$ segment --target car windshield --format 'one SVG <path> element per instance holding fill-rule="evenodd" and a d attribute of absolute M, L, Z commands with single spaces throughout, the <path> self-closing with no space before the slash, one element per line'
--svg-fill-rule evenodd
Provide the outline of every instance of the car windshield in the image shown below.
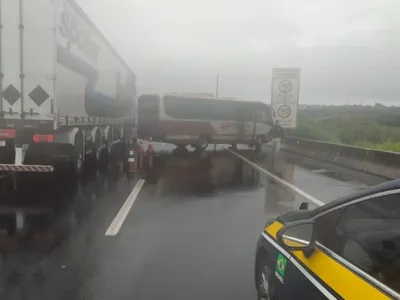
<path fill-rule="evenodd" d="M 369 196 L 369 187 L 400 177 L 400 0 L 283 0 L 279 1 L 173 0 L 0 0 L 0 300 L 29 299 L 34 300 L 61 299 L 177 299 L 268 299 L 263 263 L 276 260 L 275 256 L 259 259 L 254 249 L 260 236 L 261 249 L 267 242 L 289 253 L 275 237 L 279 226 L 310 217 L 361 191 Z M 380 259 L 398 263 L 399 213 L 396 205 L 385 209 L 390 229 L 384 234 L 375 216 L 349 221 L 345 226 L 354 243 L 366 244 L 372 239 L 374 248 L 386 247 Z M 271 270 L 275 281 L 301 300 L 316 298 L 295 290 L 304 284 L 290 285 L 289 278 L 297 278 L 288 264 L 284 277 L 285 260 L 280 258 L 280 272 Z M 387 268 L 390 280 L 374 275 L 378 282 L 362 286 L 397 288 L 397 269 L 381 262 Z M 304 240 L 308 250 L 314 250 L 314 233 L 312 225 L 296 239 Z M 348 300 L 349 285 L 335 282 L 340 286 L 326 287 Z M 307 266 L 318 287 L 326 284 L 320 273 Z M 263 230 L 266 219 L 281 221 L 272 224 L 273 234 Z M 384 191 L 400 189 L 400 184 L 395 182 Z M 366 210 L 378 210 L 367 203 Z M 310 212 L 298 211 L 301 205 Z"/>

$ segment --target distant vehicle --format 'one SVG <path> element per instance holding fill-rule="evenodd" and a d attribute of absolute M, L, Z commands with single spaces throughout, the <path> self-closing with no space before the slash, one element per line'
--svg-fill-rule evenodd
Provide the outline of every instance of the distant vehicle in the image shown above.
<path fill-rule="evenodd" d="M 82 171 L 84 161 L 89 156 L 97 161 L 110 155 L 117 144 L 123 144 L 135 134 L 136 94 L 136 79 L 135 75 L 85 13 L 74 0 L 59 0 L 55 1 L 0 1 L 1 22 L 0 53 L 0 99 L 0 171 L 27 172 L 51 172 L 56 164 L 69 165 L 77 174 Z"/>
<path fill-rule="evenodd" d="M 268 133 L 273 125 L 273 121 L 270 106 L 262 102 L 231 100 L 212 97 L 205 97 L 169 94 L 160 95 L 144 94 L 138 98 L 138 135 L 145 138 L 150 136 L 156 141 L 171 143 L 181 147 L 191 145 L 197 148 L 206 148 L 209 143 L 222 144 L 249 144 L 258 147 L 268 140 Z"/>
<path fill-rule="evenodd" d="M 313 210 L 307 210 L 307 203 L 302 203 L 299 211 L 291 211 L 267 222 L 259 239 L 256 252 L 255 269 L 255 284 L 258 294 L 258 299 L 272 299 L 276 300 L 299 299 L 400 299 L 400 283 L 399 279 L 400 269 L 399 259 L 400 239 L 400 180 L 393 180 L 331 202 Z"/>

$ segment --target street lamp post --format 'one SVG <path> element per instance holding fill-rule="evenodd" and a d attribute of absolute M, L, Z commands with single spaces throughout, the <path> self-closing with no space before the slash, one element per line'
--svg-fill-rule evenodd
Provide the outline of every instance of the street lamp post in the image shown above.
<path fill-rule="evenodd" d="M 219 74 L 217 74 L 216 81 L 216 96 L 218 99 L 219 89 Z"/>

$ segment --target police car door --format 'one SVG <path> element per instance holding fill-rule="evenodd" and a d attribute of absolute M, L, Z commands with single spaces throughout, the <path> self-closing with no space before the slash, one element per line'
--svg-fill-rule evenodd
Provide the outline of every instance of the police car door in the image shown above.
<path fill-rule="evenodd" d="M 346 205 L 322 214 L 316 217 L 316 249 L 308 255 L 302 251 L 295 251 L 287 253 L 283 262 L 278 253 L 276 260 L 277 293 L 281 294 L 283 299 L 299 298 L 308 299 L 400 299 L 400 190 L 383 192 L 360 199 L 355 199 Z M 299 234 L 299 239 L 305 236 Z"/>
<path fill-rule="evenodd" d="M 304 260 L 312 259 L 309 255 L 310 251 L 290 251 L 281 243 L 275 245 L 278 251 L 272 259 L 274 290 L 275 288 L 276 299 L 338 299 L 329 287 L 325 287 L 317 277 L 312 273 L 304 262 Z M 313 227 L 308 224 L 304 224 L 289 229 L 284 235 L 289 238 L 284 240 L 287 245 L 307 245 L 312 239 Z"/>

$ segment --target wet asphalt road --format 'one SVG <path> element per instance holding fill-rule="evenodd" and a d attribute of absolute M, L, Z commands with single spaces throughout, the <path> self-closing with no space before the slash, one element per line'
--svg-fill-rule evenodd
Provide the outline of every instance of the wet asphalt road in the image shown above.
<path fill-rule="evenodd" d="M 20 192 L 1 195 L 0 218 L 0 299 L 198 299 L 255 299 L 253 266 L 256 242 L 266 220 L 290 209 L 297 208 L 304 199 L 262 174 L 257 173 L 227 152 L 220 151 L 213 155 L 207 166 L 190 157 L 183 159 L 170 156 L 170 145 L 158 145 L 155 149 L 165 151 L 157 161 L 158 171 L 148 175 L 145 184 L 116 236 L 105 236 L 106 231 L 136 184 L 136 179 L 127 180 L 120 164 L 111 164 L 106 170 L 88 170 L 79 181 L 63 176 L 30 179 Z M 265 155 L 268 149 L 263 149 L 263 154 L 256 158 L 248 151 L 242 150 L 242 154 L 308 193 L 326 202 L 382 181 L 383 179 L 283 153 L 273 161 Z M 16 229 L 15 212 L 19 207 L 30 213 Z"/>

